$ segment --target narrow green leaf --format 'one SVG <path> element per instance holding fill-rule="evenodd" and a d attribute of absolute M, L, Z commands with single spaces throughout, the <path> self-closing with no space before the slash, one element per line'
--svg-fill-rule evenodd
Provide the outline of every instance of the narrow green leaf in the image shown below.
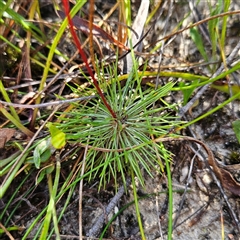
<path fill-rule="evenodd" d="M 227 14 L 225 17 L 224 15 L 222 22 L 221 37 L 221 44 L 222 48 L 224 48 L 226 36 L 227 28 L 227 20 L 229 16 Z M 230 6 L 231 0 L 225 0 L 223 1 L 224 3 L 224 12 L 227 12 L 228 11 Z"/>
<path fill-rule="evenodd" d="M 237 120 L 232 123 L 232 124 L 234 132 L 237 138 L 239 143 L 240 143 L 240 120 Z"/>
<path fill-rule="evenodd" d="M 202 37 L 197 29 L 198 28 L 191 28 L 190 31 L 190 35 L 195 44 L 197 48 L 201 54 L 205 61 L 208 61 L 208 57 L 204 47 L 203 41 Z"/>
<path fill-rule="evenodd" d="M 42 37 L 44 37 L 43 34 L 39 28 L 31 22 L 27 21 L 26 20 L 25 18 L 13 10 L 9 7 L 5 7 L 7 6 L 3 3 L 5 2 L 0 1 L 0 9 L 5 9 L 5 12 L 3 12 L 3 16 L 9 18 L 13 19 L 15 21 L 21 25 L 22 25 L 22 27 L 28 31 L 30 31 L 35 35 L 36 35 L 35 32 L 36 32 Z"/>
<path fill-rule="evenodd" d="M 0 92 L 2 93 L 3 97 L 5 100 L 5 101 L 10 103 L 11 101 L 8 95 L 6 90 L 5 89 L 1 80 L 0 81 Z M 16 122 L 17 120 L 20 124 L 20 120 L 18 115 L 14 108 L 15 107 L 9 106 L 12 116 L 16 119 Z"/>
<path fill-rule="evenodd" d="M 181 90 L 183 94 L 183 105 L 186 105 L 189 99 L 196 88 L 195 83 L 196 85 L 199 81 L 198 80 L 194 80 L 192 83 L 188 83 L 182 82 L 179 83 L 180 89 L 182 88 L 182 90 Z M 190 88 L 186 88 L 184 89 L 185 86 L 192 86 L 191 85 L 194 87 Z"/>
<path fill-rule="evenodd" d="M 211 42 L 212 52 L 212 56 L 214 57 L 216 56 L 217 46 L 218 41 L 217 40 L 218 38 L 217 33 L 219 26 L 219 18 L 215 18 L 217 19 L 213 19 L 208 22 L 208 28 L 210 36 Z M 216 7 L 212 10 L 211 8 L 211 16 L 213 16 L 219 14 L 221 9 L 221 2 L 223 1 L 218 1 L 218 3 L 213 6 Z"/>

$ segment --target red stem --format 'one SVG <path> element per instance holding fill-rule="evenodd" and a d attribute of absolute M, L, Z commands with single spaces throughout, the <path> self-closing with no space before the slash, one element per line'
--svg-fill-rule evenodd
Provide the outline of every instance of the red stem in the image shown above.
<path fill-rule="evenodd" d="M 87 70 L 91 77 L 93 81 L 93 83 L 96 89 L 104 104 L 106 106 L 113 118 L 117 118 L 115 113 L 110 106 L 107 101 L 103 94 L 95 77 L 91 68 L 88 63 L 87 58 L 81 46 L 81 44 L 76 34 L 74 29 L 72 20 L 70 16 L 69 3 L 69 1 L 67 0 L 62 0 L 64 5 L 65 13 L 68 19 L 70 30 L 72 36 L 79 52 L 86 66 Z"/>

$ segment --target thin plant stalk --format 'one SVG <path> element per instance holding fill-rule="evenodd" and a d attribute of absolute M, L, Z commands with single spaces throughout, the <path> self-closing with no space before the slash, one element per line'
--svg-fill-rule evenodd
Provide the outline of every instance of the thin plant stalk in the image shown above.
<path fill-rule="evenodd" d="M 54 186 L 52 183 L 52 174 L 49 174 L 48 177 L 48 183 L 50 199 L 48 206 L 47 212 L 44 221 L 44 223 L 40 238 L 41 239 L 47 239 L 47 237 L 50 225 L 51 219 L 52 216 L 53 218 L 54 226 L 56 237 L 57 240 L 60 240 L 59 229 L 58 231 L 56 212 L 55 205 L 55 201 L 57 192 L 58 184 L 59 186 L 60 168 L 60 161 L 57 161 L 56 173 L 55 175 Z"/>
<path fill-rule="evenodd" d="M 134 173 L 132 168 L 130 168 L 131 170 L 131 175 L 132 181 L 133 191 L 134 197 L 135 207 L 138 223 L 140 231 L 141 237 L 142 240 L 145 240 L 146 239 L 142 223 L 139 207 L 138 200 L 137 191 L 135 182 L 135 178 Z"/>
<path fill-rule="evenodd" d="M 70 188 L 68 195 L 64 203 L 64 205 L 58 217 L 58 222 L 60 222 L 61 218 L 62 218 L 64 213 L 66 212 L 66 210 L 70 203 L 70 201 L 74 191 L 75 191 L 75 187 L 71 187 L 73 188 Z M 51 240 L 52 239 L 52 235 L 54 231 L 54 230 L 53 228 L 50 232 L 48 237 L 47 240 Z"/>
<path fill-rule="evenodd" d="M 2 198 L 10 185 L 15 177 L 15 176 L 17 172 L 20 168 L 25 160 L 28 154 L 29 153 L 25 153 L 25 154 L 21 156 L 21 158 L 17 160 L 18 162 L 14 167 L 14 168 L 6 180 L 3 185 L 0 186 L 0 199 Z"/>
<path fill-rule="evenodd" d="M 5 208 L 1 210 L 0 219 L 3 219 L 4 214 L 6 214 L 6 212 L 8 209 L 8 208 L 13 201 L 19 191 L 19 190 L 23 185 L 26 181 L 29 176 L 29 175 L 30 174 L 26 175 L 26 177 L 19 183 L 14 192 L 6 204 Z M 9 221 L 9 217 L 5 222 L 6 225 Z"/>
<path fill-rule="evenodd" d="M 168 240 L 171 240 L 172 238 L 172 231 L 173 221 L 172 217 L 173 213 L 173 194 L 172 183 L 172 179 L 170 165 L 168 159 L 166 159 L 165 164 L 166 164 L 166 168 L 168 181 L 168 190 L 169 206 L 168 223 Z"/>
<path fill-rule="evenodd" d="M 10 103 L 11 101 L 5 89 L 1 80 L 0 81 L 0 90 L 2 94 L 4 99 L 5 99 L 5 101 Z M 20 123 L 20 120 L 18 115 L 15 109 L 13 108 L 15 107 L 10 106 L 9 109 L 10 107 L 10 111 L 12 115 L 16 120 L 17 121 Z"/>
<path fill-rule="evenodd" d="M 55 199 L 56 199 L 57 191 L 59 183 L 60 174 L 60 170 L 61 168 L 59 156 L 57 156 L 58 160 L 57 158 L 56 167 L 56 175 L 52 194 L 54 198 L 53 198 L 55 201 L 54 200 L 54 205 L 52 211 L 52 215 L 54 227 L 56 238 L 56 240 L 60 240 L 61 238 L 60 239 L 60 234 L 58 225 L 58 221 L 56 209 L 56 201 Z"/>
<path fill-rule="evenodd" d="M 227 15 L 223 17 L 221 30 L 221 43 L 222 49 L 225 45 L 225 41 L 226 37 L 227 27 L 228 25 L 227 20 L 229 16 Z M 229 0 L 225 0 L 224 3 L 224 12 L 227 12 L 229 9 L 231 1 Z"/>
<path fill-rule="evenodd" d="M 71 16 L 70 17 L 69 2 L 68 0 L 63 0 L 63 3 L 65 11 L 69 24 L 70 30 L 76 46 L 83 60 L 86 65 L 86 67 L 93 81 L 94 86 L 96 89 L 104 104 L 107 108 L 114 119 L 118 118 L 117 117 L 116 114 L 112 109 L 104 96 L 103 92 L 102 92 L 98 83 L 91 68 L 88 63 L 87 58 L 81 46 L 81 44 L 74 29 L 74 28 Z"/>
<path fill-rule="evenodd" d="M 83 193 L 82 195 L 83 189 L 83 178 L 82 178 L 79 185 L 79 239 L 82 239 L 83 235 L 82 237 L 82 224 L 83 226 L 82 217 L 82 201 Z M 86 160 L 88 148 L 88 144 L 85 148 L 84 153 L 82 164 L 81 175 L 81 177 L 83 177 L 85 170 Z"/>
<path fill-rule="evenodd" d="M 89 47 L 91 60 L 94 70 L 97 71 L 96 65 L 95 62 L 94 53 L 93 36 L 93 23 L 94 7 L 94 0 L 90 0 L 89 5 L 90 6 L 89 9 L 89 31 L 90 29 L 89 34 L 90 32 L 89 37 Z"/>

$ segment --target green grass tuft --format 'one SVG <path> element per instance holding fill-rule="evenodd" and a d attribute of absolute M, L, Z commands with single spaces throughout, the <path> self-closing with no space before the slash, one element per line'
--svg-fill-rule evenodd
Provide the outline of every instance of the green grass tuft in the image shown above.
<path fill-rule="evenodd" d="M 104 187 L 113 177 L 116 181 L 120 175 L 125 185 L 126 183 L 126 173 L 133 171 L 135 176 L 139 179 L 140 183 L 144 186 L 144 179 L 142 173 L 143 168 L 150 176 L 153 169 L 159 172 L 159 168 L 164 171 L 162 160 L 171 161 L 171 153 L 167 151 L 162 144 L 153 143 L 151 137 L 168 135 L 170 130 L 181 123 L 171 113 L 175 110 L 176 106 L 166 104 L 166 102 L 161 100 L 163 97 L 167 96 L 174 84 L 170 82 L 164 86 L 155 90 L 150 88 L 144 91 L 138 81 L 142 79 L 134 78 L 134 73 L 131 73 L 123 87 L 117 78 L 109 84 L 103 82 L 102 85 L 105 89 L 105 96 L 118 118 L 113 118 L 104 104 L 98 99 L 93 99 L 83 106 L 79 104 L 67 117 L 60 119 L 63 121 L 58 126 L 66 135 L 66 139 L 71 142 L 78 143 L 82 146 L 90 145 L 89 146 L 86 162 L 86 171 L 90 172 L 88 179 L 91 180 L 98 176 L 100 179 L 99 187 Z"/>

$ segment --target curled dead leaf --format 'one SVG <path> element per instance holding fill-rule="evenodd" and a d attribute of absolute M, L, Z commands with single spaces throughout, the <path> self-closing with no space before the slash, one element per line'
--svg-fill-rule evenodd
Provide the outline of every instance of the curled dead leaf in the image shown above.
<path fill-rule="evenodd" d="M 227 170 L 223 169 L 221 169 L 222 179 L 222 183 L 223 187 L 235 195 L 240 196 L 240 185 Z"/>
<path fill-rule="evenodd" d="M 92 30 L 92 34 L 97 37 L 99 37 L 106 41 L 110 41 L 113 44 L 117 46 L 126 50 L 129 50 L 129 48 L 127 47 L 122 43 L 114 38 L 109 34 L 101 28 L 94 24 L 93 23 Z M 89 26 L 89 21 L 85 19 L 81 18 L 77 16 L 72 17 L 72 21 L 75 27 L 83 32 L 87 34 L 89 34 L 90 31 Z M 66 17 L 65 13 L 59 10 L 57 12 L 62 19 L 63 19 Z"/>
<path fill-rule="evenodd" d="M 11 128 L 4 128 L 0 129 L 0 150 L 2 147 L 3 149 L 6 143 L 7 142 L 11 139 L 14 134 L 15 134 L 16 130 Z"/>

